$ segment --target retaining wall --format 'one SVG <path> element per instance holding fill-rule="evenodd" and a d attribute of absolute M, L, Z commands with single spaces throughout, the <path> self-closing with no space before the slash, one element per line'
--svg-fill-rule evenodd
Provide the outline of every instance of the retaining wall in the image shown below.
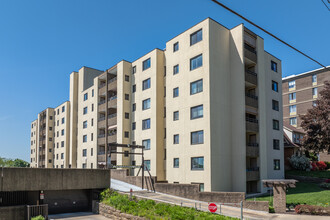
<path fill-rule="evenodd" d="M 110 206 L 106 205 L 102 203 L 100 203 L 99 206 L 99 214 L 108 218 L 113 219 L 130 220 L 145 220 L 145 218 L 131 215 L 129 214 L 123 213 L 120 211 Z"/>
<path fill-rule="evenodd" d="M 10 206 L 6 207 L 0 207 L 0 220 L 21 220 L 26 219 L 27 214 L 26 211 L 26 206 Z"/>

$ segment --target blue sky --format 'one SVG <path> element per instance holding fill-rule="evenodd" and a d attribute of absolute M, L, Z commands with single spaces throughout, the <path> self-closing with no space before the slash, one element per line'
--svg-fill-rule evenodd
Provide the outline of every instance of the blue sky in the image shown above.
<path fill-rule="evenodd" d="M 87 66 L 102 70 L 107 69 L 122 59 L 133 61 L 151 50 L 157 48 L 164 49 L 166 41 L 209 16 L 230 29 L 244 21 L 208 0 L 122 0 L 118 1 L 110 0 L 20 0 L 0 0 L 0 98 L 1 102 L 0 115 L 0 157 L 29 159 L 30 133 L 30 122 L 34 120 L 39 112 L 48 107 L 54 107 L 69 99 L 69 75 L 72 71 L 76 71 L 83 66 Z M 220 0 L 220 1 L 284 40 L 290 43 L 325 65 L 330 65 L 330 13 L 320 0 L 315 1 L 305 0 L 279 0 L 275 1 L 255 0 Z M 265 49 L 269 52 L 282 60 L 284 76 L 312 70 L 320 67 L 248 24 L 246 26 L 265 39 Z"/>

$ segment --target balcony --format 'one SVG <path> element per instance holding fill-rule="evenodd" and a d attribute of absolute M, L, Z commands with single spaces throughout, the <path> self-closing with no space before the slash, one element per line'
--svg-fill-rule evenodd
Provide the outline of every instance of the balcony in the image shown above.
<path fill-rule="evenodd" d="M 99 118 L 98 121 L 98 128 L 105 128 L 106 120 L 105 121 L 105 116 L 103 116 Z"/>
<path fill-rule="evenodd" d="M 118 142 L 117 141 L 117 131 L 116 130 L 114 131 L 110 131 L 108 134 L 108 143 Z"/>
<path fill-rule="evenodd" d="M 108 115 L 108 126 L 112 126 L 117 124 L 117 113 L 113 113 L 113 114 Z"/>
<path fill-rule="evenodd" d="M 257 75 L 258 74 L 254 72 L 249 70 L 245 70 L 245 81 L 255 86 L 257 86 L 258 80 Z"/>
<path fill-rule="evenodd" d="M 258 157 L 259 155 L 259 147 L 258 143 L 247 143 L 246 154 L 247 157 Z"/>
<path fill-rule="evenodd" d="M 116 108 L 117 106 L 117 95 L 113 96 L 112 96 L 108 98 L 108 108 Z"/>
<path fill-rule="evenodd" d="M 251 61 L 255 63 L 257 63 L 257 53 L 255 48 L 246 43 L 244 43 L 244 49 L 245 57 Z"/>
<path fill-rule="evenodd" d="M 106 110 L 106 102 L 104 99 L 104 102 L 102 101 L 99 102 L 99 106 L 98 109 L 99 107 L 99 112 L 105 112 Z"/>
<path fill-rule="evenodd" d="M 260 179 L 260 176 L 259 167 L 255 167 L 251 168 L 247 168 L 246 173 L 246 181 L 256 181 Z"/>
<path fill-rule="evenodd" d="M 117 89 L 117 77 L 115 77 L 111 79 L 108 81 L 108 91 L 113 90 L 111 91 L 116 91 Z"/>
<path fill-rule="evenodd" d="M 258 96 L 257 96 L 250 94 L 246 93 L 245 99 L 245 103 L 246 105 L 254 108 L 258 108 Z"/>
<path fill-rule="evenodd" d="M 258 132 L 259 130 L 258 124 L 258 120 L 253 118 L 246 117 L 246 131 L 249 132 Z"/>
<path fill-rule="evenodd" d="M 105 162 L 105 158 L 106 160 L 105 156 L 105 152 L 99 152 L 99 155 L 97 157 L 98 162 Z"/>

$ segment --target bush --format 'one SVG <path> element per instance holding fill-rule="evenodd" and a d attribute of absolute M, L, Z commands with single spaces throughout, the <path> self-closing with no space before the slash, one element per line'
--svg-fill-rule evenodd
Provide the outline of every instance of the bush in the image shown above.
<path fill-rule="evenodd" d="M 327 170 L 330 169 L 330 162 L 325 161 L 325 164 L 328 166 L 326 168 Z"/>
<path fill-rule="evenodd" d="M 330 183 L 330 179 L 328 179 L 324 182 L 329 183 Z"/>
<path fill-rule="evenodd" d="M 310 170 L 314 171 L 318 171 L 319 169 L 316 163 L 317 162 L 313 162 L 311 163 L 312 169 Z"/>
<path fill-rule="evenodd" d="M 324 161 L 319 161 L 315 163 L 317 164 L 315 165 L 317 165 L 319 170 L 324 170 L 328 167 L 327 166 Z"/>
<path fill-rule="evenodd" d="M 309 205 L 297 205 L 295 208 L 295 212 L 298 214 L 303 214 L 320 215 L 329 215 L 330 213 L 330 208 L 328 207 L 317 206 Z"/>
<path fill-rule="evenodd" d="M 293 155 L 289 160 L 292 167 L 297 170 L 301 170 L 305 171 L 305 170 L 310 168 L 310 161 L 307 157 L 303 155 L 304 156 L 299 156 Z"/>
<path fill-rule="evenodd" d="M 320 184 L 320 187 L 327 189 L 330 189 L 330 183 L 324 182 Z"/>
<path fill-rule="evenodd" d="M 31 220 L 45 220 L 45 218 L 43 216 L 39 215 L 40 216 L 32 217 Z"/>

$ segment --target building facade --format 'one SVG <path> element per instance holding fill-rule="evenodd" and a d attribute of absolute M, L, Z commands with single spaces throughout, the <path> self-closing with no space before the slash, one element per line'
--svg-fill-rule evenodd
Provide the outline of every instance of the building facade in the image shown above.
<path fill-rule="evenodd" d="M 105 71 L 101 71 L 85 67 L 70 74 L 69 130 L 69 144 L 65 146 L 68 157 L 67 167 L 90 168 L 102 168 L 111 165 L 142 165 L 142 156 L 130 154 L 140 150 L 127 148 L 110 149 L 107 144 L 114 143 L 144 145 L 144 164 L 158 180 L 166 180 L 170 183 L 186 183 L 199 184 L 201 191 L 245 191 L 249 193 L 261 192 L 265 190 L 262 186 L 261 179 L 284 178 L 282 107 L 281 61 L 264 50 L 264 40 L 242 25 L 229 29 L 208 18 L 170 40 L 166 44 L 166 50 L 155 49 L 132 62 L 122 61 Z M 137 169 L 128 169 L 131 175 L 137 175 Z"/>

